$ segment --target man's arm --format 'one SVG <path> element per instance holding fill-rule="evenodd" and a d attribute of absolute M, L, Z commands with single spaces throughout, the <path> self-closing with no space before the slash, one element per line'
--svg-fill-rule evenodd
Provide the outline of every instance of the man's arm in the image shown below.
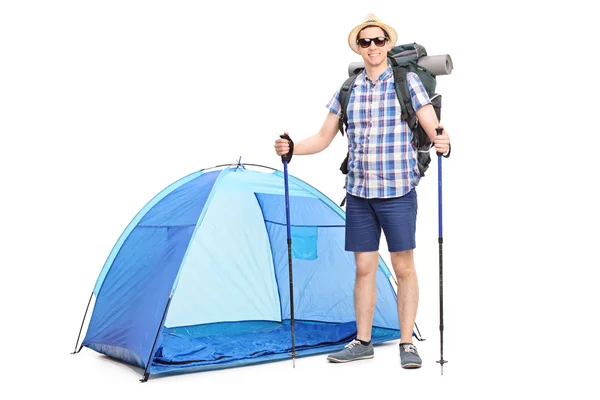
<path fill-rule="evenodd" d="M 444 128 L 441 135 L 437 136 L 436 128 L 443 127 L 439 122 L 433 106 L 430 103 L 420 108 L 416 113 L 419 122 L 426 132 L 429 137 L 431 142 L 434 144 L 436 152 L 443 154 L 447 153 L 449 149 L 450 138 Z"/>
<path fill-rule="evenodd" d="M 298 142 L 294 142 L 294 155 L 305 155 L 319 153 L 329 146 L 339 129 L 338 123 L 339 118 L 336 114 L 329 112 L 320 130 L 316 134 Z M 280 156 L 287 154 L 289 151 L 289 142 L 285 139 L 280 138 L 275 141 L 275 147 L 276 153 Z"/>

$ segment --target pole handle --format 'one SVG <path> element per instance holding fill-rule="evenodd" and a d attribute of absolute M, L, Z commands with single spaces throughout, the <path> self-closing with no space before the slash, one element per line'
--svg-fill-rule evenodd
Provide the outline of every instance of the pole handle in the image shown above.
<path fill-rule="evenodd" d="M 439 127 L 437 128 L 436 129 L 437 136 L 440 136 L 442 134 L 443 130 L 444 129 Z M 436 153 L 438 157 L 443 155 L 442 153 L 438 152 L 436 152 Z"/>
<path fill-rule="evenodd" d="M 449 143 L 449 148 L 447 154 L 445 155 L 439 152 L 436 152 L 436 153 L 438 157 L 443 156 L 444 158 L 448 158 L 450 155 L 451 150 L 451 146 Z M 439 126 L 436 130 L 438 136 L 442 134 L 443 130 L 443 128 L 439 128 Z"/>
<path fill-rule="evenodd" d="M 281 156 L 282 162 L 283 163 L 289 163 L 291 160 L 293 153 L 294 147 L 294 143 L 291 139 L 288 134 L 284 134 L 280 135 L 280 138 L 287 140 L 289 142 L 290 148 L 289 152 L 284 155 Z"/>

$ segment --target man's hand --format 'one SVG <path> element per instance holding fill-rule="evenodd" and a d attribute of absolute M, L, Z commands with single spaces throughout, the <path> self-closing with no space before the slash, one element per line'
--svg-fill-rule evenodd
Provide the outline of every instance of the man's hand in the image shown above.
<path fill-rule="evenodd" d="M 441 154 L 445 154 L 449 151 L 450 143 L 450 138 L 448 134 L 440 123 L 439 127 L 443 129 L 442 133 L 441 135 L 437 135 L 433 143 L 435 148 L 436 152 Z"/>
<path fill-rule="evenodd" d="M 275 142 L 274 146 L 276 154 L 279 156 L 282 156 L 286 154 L 290 151 L 290 144 L 288 140 L 283 138 L 278 138 Z M 289 134 L 286 131 L 285 134 Z"/>

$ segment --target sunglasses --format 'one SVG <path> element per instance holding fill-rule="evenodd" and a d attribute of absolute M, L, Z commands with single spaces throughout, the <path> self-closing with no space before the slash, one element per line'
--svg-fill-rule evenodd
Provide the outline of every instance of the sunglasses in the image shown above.
<path fill-rule="evenodd" d="M 373 42 L 374 42 L 377 47 L 381 47 L 385 44 L 388 39 L 387 37 L 376 37 L 374 38 L 362 38 L 357 40 L 357 42 L 362 48 L 366 48 L 370 47 L 372 41 Z"/>

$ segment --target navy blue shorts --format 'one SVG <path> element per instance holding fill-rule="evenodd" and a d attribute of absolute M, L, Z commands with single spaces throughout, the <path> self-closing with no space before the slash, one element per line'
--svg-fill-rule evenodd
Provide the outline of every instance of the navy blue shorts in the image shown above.
<path fill-rule="evenodd" d="M 384 198 L 366 199 L 347 194 L 346 214 L 345 251 L 360 252 L 379 251 L 381 232 L 383 230 L 390 252 L 399 252 L 416 248 L 415 234 L 416 230 L 417 202 L 416 190 L 414 189 L 404 196 L 395 198 Z"/>

